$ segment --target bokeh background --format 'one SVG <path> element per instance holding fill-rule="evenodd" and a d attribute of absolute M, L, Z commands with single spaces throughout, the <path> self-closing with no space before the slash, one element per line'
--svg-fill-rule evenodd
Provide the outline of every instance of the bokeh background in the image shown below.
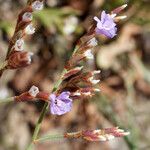
<path fill-rule="evenodd" d="M 15 71 L 6 71 L 0 80 L 0 99 L 12 96 L 17 95 L 29 89 L 31 85 L 36 85 L 42 90 L 50 92 L 54 84 L 58 79 L 63 68 L 66 62 L 69 58 L 77 41 L 87 30 L 90 26 L 94 16 L 104 9 L 108 12 L 114 8 L 128 2 L 128 8 L 122 13 L 128 16 L 125 20 L 120 22 L 118 26 L 118 35 L 113 39 L 109 39 L 102 37 L 97 37 L 99 44 L 95 49 L 95 60 L 86 62 L 86 66 L 93 70 L 98 69 L 102 71 L 100 76 L 101 82 L 99 86 L 101 92 L 91 99 L 82 101 L 75 101 L 72 111 L 60 117 L 47 113 L 42 125 L 40 135 L 51 133 L 51 134 L 76 131 L 84 129 L 93 129 L 110 127 L 114 126 L 118 126 L 131 132 L 129 137 L 116 139 L 110 142 L 86 142 L 82 140 L 57 140 L 45 142 L 36 146 L 36 150 L 126 150 L 150 150 L 150 58 L 150 0 L 46 0 L 46 6 L 44 10 L 34 14 L 34 23 L 36 27 L 36 33 L 32 36 L 27 36 L 25 40 L 26 42 L 25 49 L 34 52 L 33 62 L 31 66 Z M 24 150 L 30 141 L 37 120 L 44 102 L 31 102 L 29 103 L 13 103 L 0 106 L 0 150 Z M 0 0 L 0 62 L 4 61 L 7 51 L 8 43 L 14 31 L 15 26 L 18 13 L 26 4 L 26 0 Z"/>

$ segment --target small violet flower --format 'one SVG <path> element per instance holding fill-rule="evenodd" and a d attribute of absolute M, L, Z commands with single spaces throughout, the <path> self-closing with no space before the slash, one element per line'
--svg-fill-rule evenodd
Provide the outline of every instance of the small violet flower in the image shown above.
<path fill-rule="evenodd" d="M 67 92 L 63 92 L 58 96 L 54 95 L 56 94 L 51 94 L 50 97 L 50 110 L 52 114 L 61 115 L 62 115 L 70 111 L 71 111 L 72 105 L 72 99 L 69 98 L 70 94 L 70 92 L 66 91 Z"/>
<path fill-rule="evenodd" d="M 112 38 L 116 35 L 117 27 L 116 29 L 116 24 L 115 24 L 112 16 L 108 14 L 107 15 L 105 11 L 102 11 L 101 16 L 101 20 L 97 17 L 95 15 L 94 19 L 97 23 L 96 32 L 98 34 L 102 34 L 110 38 Z"/>

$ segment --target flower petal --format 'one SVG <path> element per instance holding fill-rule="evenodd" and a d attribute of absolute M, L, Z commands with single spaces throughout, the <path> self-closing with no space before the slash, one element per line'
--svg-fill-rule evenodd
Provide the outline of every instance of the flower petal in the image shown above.
<path fill-rule="evenodd" d="M 56 98 L 63 101 L 67 103 L 71 101 L 73 101 L 68 97 L 70 96 L 70 92 L 69 91 L 63 92 Z"/>
<path fill-rule="evenodd" d="M 66 104 L 66 103 L 60 100 L 57 100 L 57 104 L 55 103 L 51 104 L 50 106 L 50 110 L 52 114 L 58 115 L 62 115 L 70 111 L 72 107 L 72 102 Z"/>
<path fill-rule="evenodd" d="M 102 34 L 110 38 L 113 38 L 116 34 L 117 28 L 115 27 L 116 25 L 112 17 L 111 16 L 111 15 L 105 13 L 107 12 L 103 11 L 102 10 L 101 17 L 101 21 L 99 18 L 95 17 L 94 16 L 94 20 L 97 22 L 96 33 L 98 34 Z"/>
<path fill-rule="evenodd" d="M 50 97 L 50 99 L 51 103 L 55 102 L 56 96 L 55 94 L 51 94 Z"/>

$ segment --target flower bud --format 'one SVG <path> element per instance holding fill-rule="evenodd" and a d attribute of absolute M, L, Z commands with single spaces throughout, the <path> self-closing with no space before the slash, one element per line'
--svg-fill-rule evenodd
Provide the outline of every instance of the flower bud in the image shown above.
<path fill-rule="evenodd" d="M 28 92 L 32 97 L 36 97 L 36 96 L 39 92 L 39 91 L 38 87 L 37 87 L 33 85 Z"/>
<path fill-rule="evenodd" d="M 96 70 L 92 72 L 92 75 L 95 75 L 100 73 L 102 71 L 98 70 Z"/>
<path fill-rule="evenodd" d="M 119 7 L 118 7 L 111 12 L 113 14 L 117 14 L 121 12 L 123 10 L 129 5 L 125 4 L 123 5 Z"/>
<path fill-rule="evenodd" d="M 10 55 L 8 58 L 8 68 L 11 69 L 17 69 L 18 68 L 25 67 L 31 64 L 31 56 L 34 54 L 30 52 L 15 52 L 11 54 Z"/>
<path fill-rule="evenodd" d="M 123 16 L 118 16 L 114 18 L 114 21 L 117 22 L 121 20 L 123 20 L 127 18 L 127 16 L 125 15 Z"/>
<path fill-rule="evenodd" d="M 116 137 L 121 137 L 126 136 L 130 134 L 129 132 L 124 132 L 126 131 L 116 128 L 105 128 L 107 129 L 97 130 L 87 130 L 82 132 L 82 135 L 83 139 L 87 140 L 88 141 L 108 141 L 114 139 Z"/>
<path fill-rule="evenodd" d="M 79 73 L 83 68 L 83 66 L 79 67 L 76 67 L 68 71 L 63 77 L 63 79 L 66 79 L 70 77 Z"/>
<path fill-rule="evenodd" d="M 97 88 L 95 88 L 94 91 L 96 92 L 100 92 L 101 90 Z"/>
<path fill-rule="evenodd" d="M 42 10 L 43 8 L 43 1 L 38 1 L 38 0 L 32 3 L 32 9 L 35 11 Z"/>
<path fill-rule="evenodd" d="M 94 57 L 92 53 L 91 54 L 91 49 L 87 49 L 89 50 L 85 51 L 84 56 L 85 57 L 88 59 L 94 59 Z"/>
<path fill-rule="evenodd" d="M 31 12 L 25 12 L 22 17 L 22 19 L 24 22 L 28 22 L 32 21 L 32 17 L 33 19 L 32 14 Z"/>
<path fill-rule="evenodd" d="M 14 47 L 15 51 L 22 51 L 24 48 L 24 40 L 22 39 L 18 39 L 16 42 Z"/>
<path fill-rule="evenodd" d="M 32 23 L 28 25 L 25 29 L 25 33 L 30 35 L 35 33 L 35 29 L 32 24 Z"/>
<path fill-rule="evenodd" d="M 95 85 L 96 84 L 100 82 L 100 80 L 95 80 L 93 76 L 89 78 L 89 81 L 93 84 Z"/>
<path fill-rule="evenodd" d="M 97 46 L 97 41 L 95 37 L 94 37 L 88 41 L 88 46 L 93 47 Z"/>

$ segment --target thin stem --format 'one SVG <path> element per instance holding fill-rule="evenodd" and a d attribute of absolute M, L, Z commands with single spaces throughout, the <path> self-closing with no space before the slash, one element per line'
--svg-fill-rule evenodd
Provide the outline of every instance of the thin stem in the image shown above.
<path fill-rule="evenodd" d="M 9 97 L 11 98 L 0 99 L 0 104 L 6 103 L 13 102 L 15 97 Z"/>
<path fill-rule="evenodd" d="M 65 139 L 64 134 L 57 134 L 55 135 L 48 135 L 38 139 L 33 142 L 37 143 L 44 142 L 44 141 L 51 140 L 60 139 L 64 139 L 64 137 Z"/>
<path fill-rule="evenodd" d="M 0 78 L 7 65 L 7 61 L 5 61 L 1 63 L 0 66 Z"/>
<path fill-rule="evenodd" d="M 49 105 L 46 101 L 43 107 L 42 111 L 36 125 L 32 138 L 32 141 L 26 150 L 32 150 L 33 148 L 33 146 L 34 140 L 35 142 L 38 135 L 41 125 L 41 124 L 46 113 L 49 107 Z M 64 69 L 62 73 L 61 78 L 57 81 L 55 85 L 54 84 L 53 92 L 57 90 L 57 89 L 61 83 L 62 81 L 62 76 L 65 74 L 66 70 Z"/>
<path fill-rule="evenodd" d="M 56 82 L 52 91 L 55 92 L 61 84 L 62 82 L 62 78 L 67 71 L 66 69 L 63 69 L 60 79 Z"/>
<path fill-rule="evenodd" d="M 34 141 L 38 141 L 36 139 L 38 135 L 41 125 L 41 124 L 46 113 L 48 109 L 49 105 L 46 101 L 44 105 L 41 113 L 38 120 L 33 134 L 31 143 L 30 144 L 27 148 L 26 150 L 32 150 L 34 145 L 34 143 L 33 145 Z M 67 71 L 66 69 L 63 69 L 62 73 L 59 80 L 58 80 L 54 86 L 53 90 L 51 91 L 53 92 L 57 91 L 58 88 L 61 84 L 63 80 L 62 79 L 62 78 Z M 79 48 L 80 47 L 76 46 L 72 54 L 72 55 L 75 54 L 75 53 Z"/>
<path fill-rule="evenodd" d="M 41 126 L 41 124 L 46 113 L 49 106 L 49 105 L 46 101 L 43 107 L 42 111 L 38 120 L 36 124 L 36 126 L 33 134 L 31 143 L 30 144 L 27 148 L 26 150 L 32 150 L 34 146 L 33 144 L 37 137 Z"/>
<path fill-rule="evenodd" d="M 77 131 L 79 132 L 74 132 L 62 134 L 48 135 L 45 136 L 35 140 L 34 142 L 36 143 L 43 142 L 48 140 L 63 139 L 68 138 L 66 139 L 73 138 L 78 138 L 82 137 L 82 131 Z"/>
<path fill-rule="evenodd" d="M 33 147 L 34 140 L 35 142 L 38 135 L 41 125 L 41 124 L 46 113 L 49 106 L 49 105 L 46 101 L 44 105 L 41 113 L 37 123 L 33 134 L 32 141 L 26 150 L 32 150 L 31 147 Z M 64 74 L 65 74 L 67 70 L 65 69 L 63 69 L 60 79 L 58 80 L 54 86 L 53 91 L 52 89 L 53 92 L 56 91 L 62 82 L 62 78 Z"/>

